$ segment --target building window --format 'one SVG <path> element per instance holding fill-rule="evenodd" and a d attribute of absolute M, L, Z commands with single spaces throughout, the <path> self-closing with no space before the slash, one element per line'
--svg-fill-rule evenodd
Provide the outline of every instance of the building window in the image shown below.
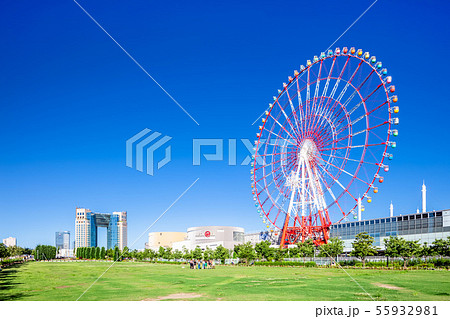
<path fill-rule="evenodd" d="M 243 232 L 233 231 L 233 241 L 242 242 L 244 241 L 244 234 Z"/>

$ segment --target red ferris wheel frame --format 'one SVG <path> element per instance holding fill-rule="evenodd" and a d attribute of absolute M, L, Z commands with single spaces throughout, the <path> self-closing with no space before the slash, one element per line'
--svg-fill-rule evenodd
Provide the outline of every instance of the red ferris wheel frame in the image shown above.
<path fill-rule="evenodd" d="M 358 208 L 360 215 L 362 198 L 372 201 L 368 193 L 372 188 L 374 194 L 378 192 L 375 181 L 383 182 L 384 178 L 378 174 L 382 168 L 386 173 L 390 166 L 383 164 L 385 157 L 394 158 L 387 151 L 389 146 L 396 148 L 396 143 L 389 140 L 390 135 L 398 136 L 398 130 L 391 130 L 391 124 L 398 124 L 398 118 L 392 118 L 391 114 L 398 113 L 399 109 L 395 104 L 398 100 L 392 81 L 392 77 L 387 75 L 387 71 L 375 57 L 354 48 L 337 48 L 334 52 L 330 50 L 319 57 L 315 56 L 313 62 L 309 61 L 285 83 L 263 117 L 255 145 L 252 166 L 252 191 L 256 206 L 267 227 L 281 232 L 281 247 L 311 238 L 317 246 L 328 241 L 332 217 L 336 217 L 338 223 Z M 365 158 L 369 152 L 375 160 L 370 161 Z M 330 208 L 339 212 L 330 217 Z M 352 101 L 355 97 L 359 98 L 359 104 Z M 387 133 L 386 139 L 379 136 Z M 329 92 L 330 82 L 333 89 Z M 342 201 L 348 206 L 343 208 Z M 321 88 L 321 82 L 327 83 Z M 361 174 L 362 168 L 367 174 Z M 315 92 L 312 98 L 311 89 Z M 358 158 L 352 158 L 356 153 Z M 337 187 L 339 194 L 335 195 Z"/>

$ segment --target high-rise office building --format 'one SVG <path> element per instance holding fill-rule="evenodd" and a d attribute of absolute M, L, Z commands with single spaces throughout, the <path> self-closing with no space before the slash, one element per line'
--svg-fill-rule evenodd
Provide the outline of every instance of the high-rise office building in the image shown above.
<path fill-rule="evenodd" d="M 113 248 L 117 246 L 122 250 L 127 244 L 127 212 L 113 212 L 112 214 L 94 213 L 88 209 L 82 208 L 76 208 L 75 235 L 75 248 L 82 247 L 96 247 L 98 242 L 98 227 L 107 227 L 107 249 Z"/>
<path fill-rule="evenodd" d="M 70 232 L 68 231 L 63 231 L 61 232 L 56 232 L 55 235 L 55 245 L 57 248 L 64 249 L 70 249 Z"/>

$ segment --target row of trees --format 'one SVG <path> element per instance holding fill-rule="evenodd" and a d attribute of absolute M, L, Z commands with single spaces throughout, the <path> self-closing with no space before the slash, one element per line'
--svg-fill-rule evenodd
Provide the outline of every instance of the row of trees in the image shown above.
<path fill-rule="evenodd" d="M 0 258 L 13 257 L 17 256 L 26 255 L 24 254 L 31 255 L 33 251 L 29 248 L 24 248 L 17 246 L 10 246 L 8 247 L 2 243 L 0 243 Z"/>
<path fill-rule="evenodd" d="M 194 250 L 190 251 L 186 249 L 182 251 L 176 250 L 169 248 L 160 247 L 158 251 L 154 251 L 146 248 L 144 251 L 130 250 L 126 246 L 121 252 L 117 246 L 114 250 L 110 249 L 106 250 L 104 248 L 94 247 L 79 247 L 76 252 L 76 257 L 80 259 L 103 259 L 110 258 L 115 260 L 130 259 L 145 260 L 164 259 L 168 260 L 175 259 L 183 259 L 187 260 L 192 259 L 202 259 L 207 260 L 214 259 L 223 261 L 231 256 L 231 252 L 222 246 L 220 246 L 213 250 L 209 248 L 203 251 L 200 247 L 196 247 Z"/>
<path fill-rule="evenodd" d="M 295 247 L 283 249 L 275 248 L 271 248 L 269 241 L 264 241 L 257 244 L 253 247 L 250 243 L 235 246 L 233 256 L 242 259 L 247 263 L 251 260 L 255 259 L 273 261 L 280 261 L 286 258 L 313 257 L 313 256 L 324 257 L 328 257 L 334 260 L 338 256 L 342 254 L 344 249 L 344 242 L 338 238 L 331 238 L 327 244 L 316 247 L 310 239 L 302 243 L 298 243 Z M 426 243 L 421 245 L 418 241 L 408 241 L 401 237 L 394 237 L 392 236 L 384 240 L 385 248 L 384 255 L 390 257 L 399 257 L 403 259 L 405 268 L 412 258 L 425 258 L 433 256 L 447 257 L 450 256 L 450 237 L 446 239 L 437 239 L 430 246 Z M 374 246 L 374 238 L 370 236 L 366 231 L 357 235 L 352 244 L 352 250 L 350 255 L 356 257 L 362 261 L 364 268 L 367 257 L 382 254 L 377 247 Z"/>
<path fill-rule="evenodd" d="M 156 252 L 147 248 L 143 251 L 129 250 L 126 246 L 122 252 L 116 246 L 115 250 L 96 247 L 83 247 L 77 249 L 76 257 L 84 259 L 101 259 L 110 258 L 115 260 L 128 259 L 146 260 L 163 259 L 167 260 L 178 259 L 202 259 L 207 260 L 214 259 L 224 261 L 229 258 L 238 258 L 247 263 L 254 260 L 281 261 L 285 258 L 317 257 L 329 257 L 334 261 L 337 256 L 343 254 L 344 242 L 338 238 L 333 237 L 326 244 L 316 247 L 311 239 L 299 243 L 294 247 L 282 249 L 271 247 L 269 241 L 258 242 L 254 247 L 250 242 L 234 246 L 234 250 L 229 250 L 220 245 L 214 250 L 207 248 L 203 250 L 198 246 L 193 250 L 182 249 L 182 251 L 161 247 Z M 422 245 L 415 241 L 408 241 L 401 237 L 392 237 L 385 239 L 385 248 L 384 255 L 390 257 L 399 257 L 403 259 L 405 268 L 412 258 L 436 256 L 450 256 L 450 238 L 435 240 L 430 246 L 426 243 Z M 353 249 L 350 254 L 361 260 L 364 266 L 368 256 L 384 254 L 374 245 L 374 238 L 364 232 L 357 235 L 352 245 Z"/>
<path fill-rule="evenodd" d="M 331 238 L 328 243 L 317 248 L 311 239 L 309 239 L 304 242 L 300 242 L 294 247 L 283 249 L 272 247 L 269 241 L 265 241 L 255 244 L 254 248 L 251 243 L 247 243 L 235 246 L 233 256 L 243 259 L 247 262 L 255 259 L 271 261 L 281 261 L 285 258 L 289 258 L 312 257 L 316 256 L 325 257 L 335 257 L 343 252 L 344 245 L 342 240 L 335 238 Z"/>
<path fill-rule="evenodd" d="M 37 260 L 47 260 L 54 259 L 56 256 L 57 251 L 56 247 L 48 245 L 37 245 L 34 251 L 33 250 L 34 259 Z"/>
<path fill-rule="evenodd" d="M 76 257 L 80 259 L 94 259 L 101 260 L 109 258 L 114 259 L 116 262 L 121 256 L 121 254 L 119 249 L 116 245 L 115 249 L 110 249 L 106 250 L 105 247 L 81 247 L 77 248 L 76 253 Z"/>

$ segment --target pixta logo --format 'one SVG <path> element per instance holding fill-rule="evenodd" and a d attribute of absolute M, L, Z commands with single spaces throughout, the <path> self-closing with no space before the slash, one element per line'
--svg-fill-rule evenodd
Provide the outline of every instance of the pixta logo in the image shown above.
<path fill-rule="evenodd" d="M 255 160 L 258 165 L 265 165 L 265 157 L 260 155 L 263 150 L 259 149 L 257 155 L 255 145 L 248 139 L 240 139 L 240 144 L 238 139 L 220 139 L 194 138 L 192 141 L 192 162 L 193 166 L 200 166 L 202 161 L 224 161 L 230 166 L 244 166 L 248 165 Z M 145 172 L 153 177 L 155 168 L 159 169 L 171 161 L 171 145 L 166 146 L 163 156 L 161 151 L 155 156 L 155 152 L 173 138 L 169 136 L 164 136 L 160 133 L 146 128 L 126 141 L 126 166 L 131 168 L 135 165 L 136 170 L 144 172 L 144 162 L 146 162 L 145 168 Z M 286 161 L 287 147 L 290 145 L 295 145 L 295 141 L 284 139 L 284 145 L 281 145 L 278 151 L 282 161 Z M 268 140 L 260 139 L 258 145 L 277 145 L 277 139 L 272 139 Z M 165 156 L 157 162 L 155 162 L 155 157 L 162 157 Z M 224 153 L 227 153 L 227 158 L 224 158 Z"/>
<path fill-rule="evenodd" d="M 132 168 L 134 163 L 133 153 L 135 153 L 135 169 L 144 173 L 144 157 L 146 157 L 146 174 L 153 176 L 154 172 L 154 152 L 173 138 L 165 135 L 161 137 L 162 134 L 156 131 L 152 133 L 150 129 L 146 128 L 126 141 L 126 166 Z M 157 169 L 159 169 L 171 161 L 171 147 L 169 144 L 165 149 L 165 154 L 164 158 L 157 162 Z"/>

